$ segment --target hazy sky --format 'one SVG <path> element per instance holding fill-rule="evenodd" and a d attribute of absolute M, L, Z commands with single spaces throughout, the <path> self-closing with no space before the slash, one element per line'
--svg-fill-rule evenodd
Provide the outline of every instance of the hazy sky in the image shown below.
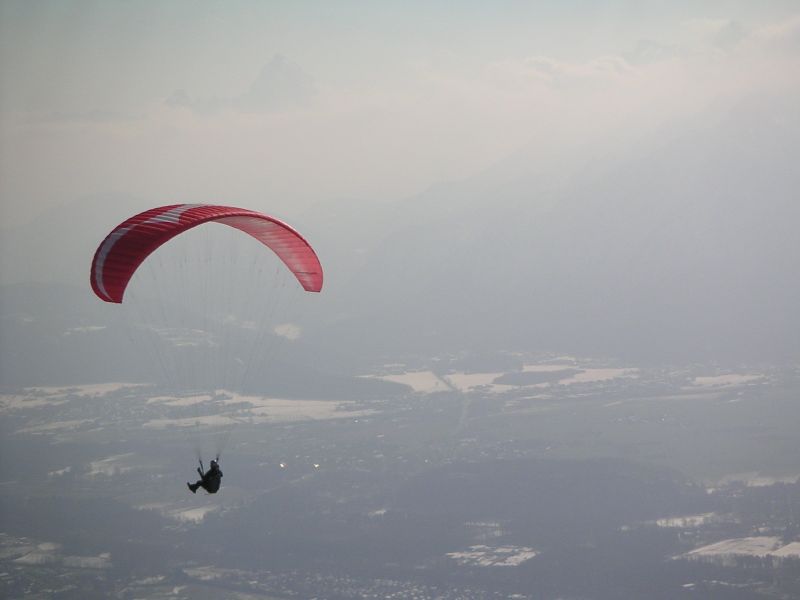
<path fill-rule="evenodd" d="M 541 154 L 558 145 L 623 142 L 679 119 L 765 91 L 797 96 L 800 48 L 800 7 L 794 1 L 747 1 L 381 2 L 33 2 L 4 0 L 0 6 L 0 191 L 5 225 L 25 222 L 46 207 L 104 193 L 130 194 L 148 206 L 173 202 L 218 202 L 280 211 L 288 206 L 350 197 L 373 202 L 409 196 L 437 182 L 469 177 L 523 148 Z"/>

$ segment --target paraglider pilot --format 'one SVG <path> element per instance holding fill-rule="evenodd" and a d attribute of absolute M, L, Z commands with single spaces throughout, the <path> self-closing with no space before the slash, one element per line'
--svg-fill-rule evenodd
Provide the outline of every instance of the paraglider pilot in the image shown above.
<path fill-rule="evenodd" d="M 197 489 L 201 487 L 211 494 L 217 493 L 220 487 L 223 474 L 218 465 L 218 458 L 211 460 L 209 469 L 204 474 L 202 460 L 200 460 L 200 466 L 196 469 L 201 478 L 194 484 L 186 482 L 188 487 L 192 493 L 196 493 Z"/>

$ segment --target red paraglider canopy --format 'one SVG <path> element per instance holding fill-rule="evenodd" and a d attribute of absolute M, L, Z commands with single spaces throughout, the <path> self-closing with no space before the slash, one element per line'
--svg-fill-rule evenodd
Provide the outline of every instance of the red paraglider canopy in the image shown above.
<path fill-rule="evenodd" d="M 310 244 L 294 229 L 277 219 L 252 210 L 223 206 L 195 204 L 178 204 L 150 209 L 128 219 L 111 231 L 95 252 L 90 277 L 92 287 L 97 296 L 106 302 L 121 303 L 127 284 L 139 266 L 152 252 L 177 235 L 206 222 L 219 222 L 240 230 L 250 235 L 274 251 L 295 276 L 306 291 L 320 292 L 323 282 L 323 271 L 317 256 Z"/>

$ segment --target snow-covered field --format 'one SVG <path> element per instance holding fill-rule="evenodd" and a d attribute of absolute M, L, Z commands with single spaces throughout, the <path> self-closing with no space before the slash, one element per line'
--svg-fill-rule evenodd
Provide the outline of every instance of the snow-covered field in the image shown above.
<path fill-rule="evenodd" d="M 675 517 L 662 518 L 652 522 L 659 527 L 668 528 L 678 528 L 682 529 L 699 527 L 720 518 L 716 513 L 711 512 L 699 514 Z"/>
<path fill-rule="evenodd" d="M 22 393 L 0 395 L 0 414 L 7 413 L 28 418 L 20 423 L 17 433 L 35 434 L 83 432 L 100 429 L 112 422 L 118 426 L 121 413 L 146 429 L 201 427 L 205 428 L 226 427 L 242 423 L 261 424 L 362 417 L 374 412 L 356 408 L 353 401 L 300 400 L 242 395 L 224 390 L 188 395 L 170 395 L 164 394 L 148 397 L 143 386 L 125 383 L 110 383 L 63 387 L 41 387 L 25 389 Z M 68 414 L 73 418 L 62 418 Z"/>
<path fill-rule="evenodd" d="M 791 557 L 800 557 L 800 542 L 793 542 L 785 545 L 780 538 L 771 536 L 755 536 L 751 537 L 728 539 L 695 549 L 682 556 L 688 558 L 720 557 L 729 556 L 752 556 L 763 557 L 768 556 Z"/>
<path fill-rule="evenodd" d="M 499 372 L 491 373 L 472 373 L 456 372 L 454 373 L 449 373 L 444 377 L 450 385 L 455 389 L 462 392 L 466 392 L 475 390 L 479 388 L 494 393 L 500 393 L 508 391 L 517 386 L 495 384 L 494 381 L 504 374 Z"/>
<path fill-rule="evenodd" d="M 216 404 L 218 410 L 214 414 L 175 418 L 162 417 L 151 419 L 144 423 L 144 428 L 159 429 L 170 427 L 223 427 L 241 423 L 258 424 L 277 423 L 346 418 L 355 418 L 371 414 L 375 411 L 355 409 L 355 403 L 348 401 L 299 400 L 240 395 L 230 392 L 225 392 L 220 399 L 207 400 Z M 205 403 L 194 396 L 191 405 Z M 174 402 L 168 399 L 161 402 L 167 404 Z M 177 403 L 183 399 L 175 399 Z"/>
<path fill-rule="evenodd" d="M 494 381 L 507 373 L 501 372 L 471 372 L 457 371 L 439 375 L 431 371 L 411 371 L 381 375 L 369 375 L 368 377 L 409 385 L 415 393 L 433 393 L 450 389 L 462 392 L 470 392 L 479 390 L 491 393 L 502 393 L 521 388 L 545 388 L 555 385 L 567 385 L 603 382 L 619 378 L 633 378 L 638 376 L 640 370 L 632 368 L 581 368 L 572 363 L 564 364 L 528 364 L 523 366 L 522 373 L 553 373 L 561 371 L 571 371 L 562 378 L 553 382 L 534 383 L 526 385 L 499 384 Z M 575 369 L 581 372 L 574 373 Z"/>
<path fill-rule="evenodd" d="M 740 483 L 750 487 L 762 487 L 774 485 L 779 483 L 788 484 L 795 484 L 800 478 L 800 474 L 793 474 L 781 476 L 775 476 L 763 474 L 755 471 L 750 472 L 736 473 L 724 477 L 712 484 L 712 489 L 716 486 L 718 487 L 730 485 L 734 483 Z"/>
<path fill-rule="evenodd" d="M 764 375 L 758 374 L 725 374 L 727 375 L 705 376 L 695 377 L 692 385 L 706 387 L 732 387 L 754 382 L 764 379 Z"/>
<path fill-rule="evenodd" d="M 533 548 L 518 546 L 498 546 L 474 545 L 463 551 L 447 553 L 447 556 L 463 566 L 483 566 L 487 567 L 498 566 L 517 566 L 533 558 L 538 554 Z"/>
<path fill-rule="evenodd" d="M 447 391 L 451 387 L 443 380 L 431 371 L 410 371 L 400 374 L 393 374 L 381 376 L 368 376 L 388 381 L 410 386 L 415 393 L 433 393 L 443 391 Z"/>
<path fill-rule="evenodd" d="M 207 515 L 221 508 L 217 505 L 205 505 L 187 508 L 186 506 L 167 503 L 151 503 L 140 505 L 136 507 L 140 510 L 148 510 L 156 512 L 162 516 L 172 519 L 181 523 L 192 523 L 196 524 L 202 522 Z"/>
<path fill-rule="evenodd" d="M 73 431 L 86 425 L 93 424 L 96 422 L 92 419 L 76 419 L 78 420 L 56 421 L 32 425 L 18 430 L 18 433 L 49 433 L 63 431 Z"/>
<path fill-rule="evenodd" d="M 2 553 L 5 559 L 14 557 L 11 563 L 21 566 L 60 565 L 71 568 L 92 569 L 100 570 L 109 569 L 112 565 L 110 553 L 103 553 L 93 556 L 64 555 L 62 545 L 51 542 L 44 542 L 36 544 L 31 544 L 26 540 L 15 539 L 3 534 L 2 543 Z"/>
<path fill-rule="evenodd" d="M 147 404 L 157 404 L 170 407 L 180 407 L 191 406 L 211 401 L 213 397 L 209 394 L 198 394 L 200 395 L 179 396 L 181 397 L 169 396 L 159 396 L 153 397 L 147 400 Z"/>
<path fill-rule="evenodd" d="M 26 388 L 22 394 L 0 394 L 0 413 L 10 411 L 20 410 L 65 404 L 72 397 L 80 397 L 97 398 L 128 388 L 140 387 L 142 384 L 122 383 L 105 383 L 70 386 L 58 386 Z"/>
<path fill-rule="evenodd" d="M 90 462 L 88 466 L 87 478 L 110 477 L 116 476 L 133 470 L 137 468 L 136 457 L 133 453 L 125 453 Z"/>

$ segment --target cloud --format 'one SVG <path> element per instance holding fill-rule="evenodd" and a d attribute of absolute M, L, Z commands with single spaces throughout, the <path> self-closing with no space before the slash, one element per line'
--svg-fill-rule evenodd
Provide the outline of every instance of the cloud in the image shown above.
<path fill-rule="evenodd" d="M 639 76 L 639 69 L 622 56 L 612 55 L 603 55 L 587 61 L 577 62 L 562 61 L 548 56 L 532 56 L 519 60 L 510 60 L 494 63 L 486 70 L 497 89 L 502 88 L 508 91 L 530 95 L 541 99 L 547 96 L 570 96 L 588 91 L 598 91 L 615 87 L 623 83 L 636 81 Z"/>
<path fill-rule="evenodd" d="M 674 44 L 665 44 L 657 41 L 646 39 L 642 39 L 637 42 L 633 50 L 623 53 L 623 57 L 630 63 L 634 65 L 644 65 L 661 62 L 676 57 L 678 53 L 678 46 Z"/>
<path fill-rule="evenodd" d="M 796 15 L 784 21 L 761 27 L 752 32 L 750 40 L 760 46 L 782 52 L 787 52 L 793 54 L 800 53 L 800 15 Z"/>
<path fill-rule="evenodd" d="M 586 147 L 604 135 L 616 145 L 715 105 L 722 108 L 752 94 L 765 93 L 796 99 L 796 69 L 800 16 L 759 27 L 726 19 L 686 21 L 682 27 L 630 43 L 629 52 L 595 54 L 584 60 L 502 47 L 490 56 L 472 48 L 449 48 L 446 53 L 408 53 L 386 63 L 381 55 L 368 58 L 370 64 L 329 64 L 304 53 L 304 65 L 326 75 L 323 84 L 286 56 L 254 53 L 265 64 L 236 62 L 236 71 L 221 73 L 224 61 L 190 63 L 179 81 L 170 70 L 122 109 L 143 111 L 144 117 L 133 121 L 110 113 L 58 113 L 61 118 L 84 124 L 66 127 L 57 121 L 33 124 L 22 115 L 6 115 L 3 130 L 5 147 L 15 149 L 3 155 L 0 171 L 5 197 L 4 220 L 34 213 L 28 208 L 40 198 L 68 198 L 116 188 L 143 198 L 177 198 L 213 202 L 225 197 L 243 204 L 259 202 L 292 215 L 298 206 L 328 198 L 398 199 L 414 194 L 436 182 L 462 179 L 487 168 L 522 148 L 538 149 L 542 156 L 555 156 L 553 145 Z M 105 96 L 92 88 L 86 108 L 97 107 Z M 44 164 L 49 177 L 40 177 Z"/>
<path fill-rule="evenodd" d="M 756 53 L 775 58 L 788 55 L 797 58 L 800 53 L 800 13 L 778 21 L 756 27 L 749 27 L 737 21 L 729 19 L 694 19 L 683 23 L 684 36 L 681 41 L 681 51 L 686 55 L 695 55 L 710 51 L 714 51 L 742 58 L 753 58 Z"/>
<path fill-rule="evenodd" d="M 291 341 L 297 340 L 301 335 L 301 329 L 297 325 L 290 323 L 283 323 L 285 324 L 280 324 L 274 327 L 273 331 L 277 335 Z"/>
<path fill-rule="evenodd" d="M 684 30 L 687 36 L 683 43 L 688 49 L 698 46 L 707 46 L 727 52 L 731 50 L 748 37 L 748 32 L 742 24 L 737 21 L 729 19 L 692 19 L 684 23 Z"/>

